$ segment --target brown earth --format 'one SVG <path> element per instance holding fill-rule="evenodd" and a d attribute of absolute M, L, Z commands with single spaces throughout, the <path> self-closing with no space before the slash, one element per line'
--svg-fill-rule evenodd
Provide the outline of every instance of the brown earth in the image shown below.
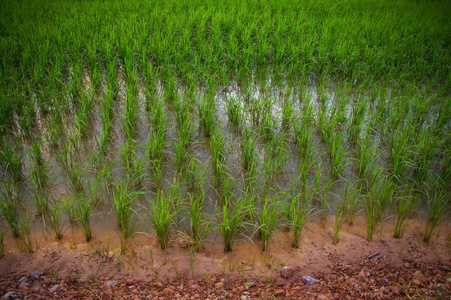
<path fill-rule="evenodd" d="M 160 250 L 154 237 L 146 235 L 137 235 L 124 255 L 119 254 L 119 241 L 116 233 L 105 229 L 94 231 L 95 240 L 85 244 L 79 231 L 68 232 L 62 241 L 54 242 L 48 233 L 37 234 L 37 248 L 34 254 L 24 253 L 18 240 L 6 239 L 6 256 L 0 260 L 0 296 L 11 295 L 20 298 L 66 298 L 107 299 L 111 298 L 162 299 L 184 298 L 189 299 L 271 299 L 278 298 L 297 299 L 301 298 L 338 299 L 374 298 L 451 299 L 451 232 L 449 223 L 440 225 L 429 245 L 422 241 L 423 222 L 411 220 L 407 231 L 401 239 L 392 239 L 392 225 L 389 221 L 379 227 L 372 242 L 366 241 L 364 219 L 358 217 L 353 226 L 346 225 L 340 233 L 340 242 L 332 246 L 332 220 L 325 226 L 313 221 L 306 225 L 299 249 L 292 249 L 290 233 L 280 233 L 272 239 L 267 252 L 262 252 L 259 242 L 252 242 L 245 239 L 238 241 L 233 252 L 223 254 L 219 236 L 216 242 L 207 242 L 203 251 L 192 254 L 187 247 L 188 243 L 182 234 L 173 235 L 167 252 Z M 319 281 L 311 285 L 304 283 L 303 276 L 310 276 Z M 377 259 L 368 257 L 378 252 Z"/>

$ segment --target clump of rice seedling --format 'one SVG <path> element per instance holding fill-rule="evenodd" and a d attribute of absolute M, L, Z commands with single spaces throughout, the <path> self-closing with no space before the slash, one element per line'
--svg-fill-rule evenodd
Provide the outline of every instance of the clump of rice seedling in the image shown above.
<path fill-rule="evenodd" d="M 330 172 L 332 179 L 336 180 L 342 173 L 347 163 L 345 155 L 346 151 L 346 147 L 341 134 L 334 134 L 331 139 L 330 150 Z"/>
<path fill-rule="evenodd" d="M 290 129 L 290 127 L 293 122 L 293 115 L 294 111 L 293 102 L 289 97 L 288 94 L 284 99 L 284 100 L 282 104 L 282 122 L 281 120 L 282 128 L 283 132 L 288 133 Z"/>
<path fill-rule="evenodd" d="M 279 211 L 277 202 L 270 202 L 266 199 L 260 214 L 258 222 L 259 223 L 258 230 L 258 234 L 262 241 L 262 251 L 266 251 L 268 246 L 269 240 L 271 236 L 277 228 L 278 219 Z"/>
<path fill-rule="evenodd" d="M 286 204 L 286 212 L 288 224 L 288 227 L 293 230 L 292 248 L 299 248 L 300 239 L 303 227 L 309 219 L 312 211 L 310 206 L 315 193 L 316 188 L 312 190 L 309 188 L 307 183 L 304 184 L 304 194 L 301 189 L 297 195 L 290 197 L 290 199 Z"/>
<path fill-rule="evenodd" d="M 399 125 L 396 130 L 391 137 L 389 146 L 390 154 L 389 158 L 391 165 L 391 170 L 390 168 L 392 178 L 395 183 L 401 184 L 401 179 L 404 174 L 407 167 L 410 163 L 409 157 L 411 136 L 413 129 L 406 125 L 405 126 Z"/>
<path fill-rule="evenodd" d="M 220 233 L 223 239 L 223 248 L 224 252 L 229 252 L 233 250 L 233 247 L 236 237 L 244 225 L 244 221 L 248 210 L 247 209 L 245 201 L 241 199 L 232 204 L 230 198 L 226 197 L 222 209 L 222 213 L 218 213 L 218 225 Z"/>
<path fill-rule="evenodd" d="M 175 215 L 175 212 L 172 206 L 172 201 L 171 197 L 166 197 L 163 190 L 159 190 L 155 200 L 150 202 L 151 209 L 152 213 L 152 222 L 156 231 L 159 244 L 162 250 L 166 250 L 168 245 L 168 241 L 170 234 L 171 226 L 173 223 Z"/>
<path fill-rule="evenodd" d="M 113 203 L 116 213 L 117 220 L 121 230 L 123 238 L 127 239 L 133 235 L 134 231 L 134 225 L 132 224 L 131 215 L 137 196 L 141 193 L 134 191 L 130 191 L 129 180 L 125 183 L 118 181 L 116 183 L 115 188 L 113 191 Z"/>
<path fill-rule="evenodd" d="M 356 184 L 351 182 L 347 182 L 343 185 L 343 189 L 340 201 L 337 205 L 335 216 L 335 222 L 333 240 L 334 245 L 338 243 L 338 235 L 342 227 L 347 220 L 353 221 L 352 220 L 354 216 L 354 207 L 358 201 L 358 190 Z"/>
<path fill-rule="evenodd" d="M 151 177 L 157 184 L 161 182 L 163 170 L 162 169 L 162 163 L 164 151 L 165 139 L 166 135 L 164 130 L 160 132 L 156 132 L 153 137 L 148 139 L 146 145 L 146 154 L 148 161 L 151 173 Z"/>
<path fill-rule="evenodd" d="M 22 216 L 22 221 L 20 225 L 20 234 L 19 236 L 21 239 L 26 248 L 29 253 L 33 253 L 35 251 L 34 250 L 31 238 L 31 232 L 28 221 L 26 213 L 25 212 Z"/>
<path fill-rule="evenodd" d="M 134 137 L 136 125 L 136 117 L 138 110 L 138 105 L 136 97 L 136 87 L 130 84 L 127 88 L 127 93 L 125 107 L 125 114 L 121 119 L 124 131 L 128 142 L 131 143 Z"/>
<path fill-rule="evenodd" d="M 434 155 L 436 151 L 439 147 L 437 138 L 432 134 L 430 127 L 421 130 L 419 134 L 417 143 L 414 147 L 414 157 L 415 155 L 414 164 L 414 173 L 416 176 L 417 182 L 420 184 L 427 182 L 428 179 L 430 166 L 432 165 Z"/>
<path fill-rule="evenodd" d="M 380 174 L 376 180 L 371 186 L 370 190 L 365 196 L 365 201 L 364 201 L 367 220 L 367 240 L 372 241 L 374 229 L 381 219 L 392 200 L 393 195 L 395 190 L 393 185 L 391 181 L 384 179 Z"/>
<path fill-rule="evenodd" d="M 239 98 L 235 97 L 230 97 L 232 98 L 229 98 L 226 104 L 227 108 L 227 113 L 230 123 L 238 129 L 243 124 L 244 114 Z"/>
<path fill-rule="evenodd" d="M 426 223 L 425 230 L 423 237 L 424 242 L 429 243 L 433 232 L 441 218 L 447 206 L 447 199 L 445 192 L 437 187 L 433 194 L 431 199 L 429 202 L 429 207 L 428 218 Z"/>
<path fill-rule="evenodd" d="M 20 237 L 20 228 L 19 219 L 18 206 L 16 201 L 12 200 L 13 201 L 8 201 L 4 199 L 0 199 L 0 210 L 8 225 L 11 231 L 12 237 L 16 238 Z"/>
<path fill-rule="evenodd" d="M 17 151 L 8 145 L 4 147 L 0 152 L 0 163 L 6 172 L 8 174 L 16 181 L 22 180 L 23 176 L 22 172 L 23 156 L 21 152 Z"/>
<path fill-rule="evenodd" d="M 329 175 L 328 177 L 322 188 L 322 220 L 323 224 L 326 224 L 328 215 L 328 207 L 329 209 L 328 202 L 328 196 L 329 198 L 331 188 L 334 183 L 334 182 Z"/>
<path fill-rule="evenodd" d="M 199 102 L 198 107 L 199 124 L 204 133 L 205 136 L 208 137 L 212 134 L 215 128 L 215 118 L 214 103 L 214 98 L 210 97 L 212 98 L 204 98 Z"/>
<path fill-rule="evenodd" d="M 81 93 L 81 104 L 76 114 L 75 115 L 76 124 L 77 128 L 77 132 L 79 136 L 83 137 L 86 135 L 89 121 L 91 114 L 92 101 L 92 97 L 91 93 L 87 92 L 83 93 Z"/>
<path fill-rule="evenodd" d="M 87 196 L 83 196 L 78 199 L 77 214 L 79 224 L 80 223 L 86 242 L 90 242 L 92 238 L 92 233 L 90 220 L 91 216 L 91 205 L 90 201 L 85 197 Z"/>
<path fill-rule="evenodd" d="M 396 197 L 396 205 L 395 210 L 396 216 L 394 228 L 394 238 L 401 238 L 406 229 L 408 225 L 406 222 L 408 218 L 414 215 L 416 211 L 418 204 L 418 196 L 416 196 L 414 191 L 412 187 L 408 186 L 403 186 Z"/>
<path fill-rule="evenodd" d="M 71 226 L 74 227 L 76 223 L 78 218 L 78 214 L 77 207 L 76 205 L 73 197 L 69 197 L 67 198 L 63 198 L 61 201 L 62 208 L 64 213 L 67 217 Z"/>
<path fill-rule="evenodd" d="M 194 243 L 194 249 L 197 251 L 201 251 L 203 248 L 203 242 L 206 237 L 210 231 L 211 227 L 211 220 L 207 220 L 203 212 L 205 192 L 201 189 L 199 196 L 189 195 L 189 205 L 187 209 L 187 213 L 190 223 L 190 235 Z"/>
<path fill-rule="evenodd" d="M 58 203 L 54 203 L 53 209 L 50 210 L 49 217 L 49 222 L 50 226 L 54 232 L 55 234 L 56 239 L 58 240 L 62 239 L 63 235 L 63 230 L 64 224 L 60 221 L 59 205 Z"/>
<path fill-rule="evenodd" d="M 264 163 L 265 175 L 266 183 L 271 183 L 275 180 L 278 175 L 282 174 L 286 163 L 285 137 L 286 136 L 282 135 L 278 137 L 274 137 L 267 146 L 265 150 Z"/>
<path fill-rule="evenodd" d="M 223 176 L 223 169 L 225 162 L 226 149 L 225 148 L 226 139 L 221 129 L 217 129 L 212 133 L 210 140 L 210 145 L 212 157 L 214 177 L 217 187 L 219 182 L 221 182 L 221 178 L 219 178 Z"/>

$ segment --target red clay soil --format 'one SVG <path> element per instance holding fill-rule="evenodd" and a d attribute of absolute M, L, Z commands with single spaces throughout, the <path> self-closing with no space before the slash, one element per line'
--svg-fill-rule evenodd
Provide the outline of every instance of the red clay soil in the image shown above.
<path fill-rule="evenodd" d="M 281 233 L 272 239 L 267 252 L 261 252 L 259 242 L 239 241 L 231 253 L 223 253 L 220 242 L 207 243 L 204 250 L 198 253 L 192 253 L 186 248 L 187 242 L 179 234 L 173 237 L 167 252 L 160 251 L 154 237 L 137 236 L 124 256 L 118 253 L 117 240 L 111 239 L 111 235 L 101 240 L 101 232 L 94 232 L 97 239 L 88 244 L 82 243 L 81 235 L 74 233 L 61 242 L 51 242 L 51 238 L 42 237 L 34 254 L 22 252 L 12 239 L 7 240 L 6 255 L 0 261 L 0 297 L 36 299 L 62 298 L 69 299 L 111 299 L 116 298 L 139 299 L 339 299 L 451 299 L 451 242 L 449 225 L 445 224 L 440 227 L 429 245 L 424 243 L 421 238 L 422 223 L 412 221 L 406 234 L 400 239 L 391 238 L 391 224 L 386 224 L 376 234 L 372 242 L 365 241 L 364 219 L 357 219 L 355 225 L 343 227 L 338 245 L 331 244 L 332 224 L 325 226 L 312 222 L 306 226 L 299 250 L 291 247 L 289 233 Z"/>

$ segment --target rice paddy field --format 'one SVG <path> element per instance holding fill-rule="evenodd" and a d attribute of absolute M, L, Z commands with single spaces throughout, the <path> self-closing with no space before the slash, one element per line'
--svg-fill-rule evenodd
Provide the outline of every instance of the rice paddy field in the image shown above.
<path fill-rule="evenodd" d="M 326 243 L 339 245 L 344 231 L 359 225 L 363 240 L 379 239 L 381 230 L 388 236 L 401 239 L 412 223 L 418 224 L 411 233 L 430 247 L 439 239 L 451 242 L 449 199 L 451 187 L 451 1 L 321 0 L 315 1 L 199 0 L 23 1 L 1 0 L 0 5 L 0 231 L 1 257 L 17 251 L 32 253 L 55 241 L 75 240 L 105 246 L 112 238 L 120 256 L 134 251 L 134 240 L 154 241 L 166 253 L 173 251 L 170 240 L 183 237 L 189 248 L 185 252 L 202 252 L 212 242 L 225 252 L 235 251 L 237 242 L 255 243 L 263 252 L 271 250 L 280 234 L 288 247 L 301 248 L 306 225 L 331 232 Z"/>

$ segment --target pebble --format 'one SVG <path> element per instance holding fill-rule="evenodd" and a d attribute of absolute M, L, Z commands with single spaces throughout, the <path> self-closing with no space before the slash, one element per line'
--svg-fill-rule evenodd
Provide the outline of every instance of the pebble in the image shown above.
<path fill-rule="evenodd" d="M 9 292 L 4 295 L 4 299 L 13 299 L 15 297 L 15 293 L 13 292 Z"/>
<path fill-rule="evenodd" d="M 295 272 L 295 270 L 294 268 L 289 266 L 284 266 L 280 271 L 281 278 L 282 277 L 287 279 L 293 276 Z"/>
<path fill-rule="evenodd" d="M 39 271 L 33 271 L 32 273 L 31 271 L 31 276 L 35 278 L 35 279 L 39 279 L 39 277 L 43 274 Z"/>
<path fill-rule="evenodd" d="M 302 276 L 302 281 L 306 284 L 311 285 L 319 282 L 320 281 L 310 276 Z"/>
<path fill-rule="evenodd" d="M 18 287 L 20 289 L 24 289 L 28 287 L 29 285 L 29 283 L 24 281 L 22 283 L 21 281 Z"/>
<path fill-rule="evenodd" d="M 109 287 L 112 286 L 117 286 L 118 285 L 117 281 L 108 281 L 106 285 Z"/>
<path fill-rule="evenodd" d="M 49 290 L 52 294 L 53 293 L 59 292 L 60 288 L 60 285 L 56 284 L 57 285 L 53 285 Z"/>
<path fill-rule="evenodd" d="M 216 288 L 222 288 L 224 284 L 221 280 L 219 283 L 218 281 L 215 285 Z"/>
<path fill-rule="evenodd" d="M 24 278 L 23 276 L 20 280 L 19 278 L 19 282 L 28 282 L 28 278 L 24 276 Z"/>

